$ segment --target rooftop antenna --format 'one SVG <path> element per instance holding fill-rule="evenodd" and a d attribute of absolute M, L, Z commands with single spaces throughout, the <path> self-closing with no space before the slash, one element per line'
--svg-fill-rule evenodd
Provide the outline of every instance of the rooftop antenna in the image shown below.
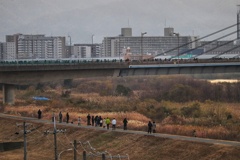
<path fill-rule="evenodd" d="M 166 26 L 166 17 L 165 19 L 165 28 Z"/>
<path fill-rule="evenodd" d="M 128 27 L 130 27 L 129 22 L 129 17 L 128 20 Z"/>

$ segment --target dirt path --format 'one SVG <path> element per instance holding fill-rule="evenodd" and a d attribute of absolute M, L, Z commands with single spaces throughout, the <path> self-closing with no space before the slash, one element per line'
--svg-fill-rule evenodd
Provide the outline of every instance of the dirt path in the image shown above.
<path fill-rule="evenodd" d="M 184 136 L 167 134 L 158 133 L 150 134 L 147 133 L 142 131 L 128 130 L 117 129 L 113 132 L 118 132 L 135 134 L 152 136 L 157 137 L 172 139 L 177 140 L 187 141 L 204 143 L 220 145 L 239 146 L 240 146 L 240 142 L 236 141 L 232 141 L 222 140 L 213 139 L 201 138 Z M 0 117 L 5 118 L 13 119 L 18 120 L 22 120 L 28 122 L 42 123 L 49 124 L 53 124 L 53 122 L 49 120 L 40 119 L 28 117 L 24 117 L 6 114 L 0 113 Z M 62 123 L 58 123 L 55 125 L 60 126 L 64 126 L 80 128 L 93 129 L 100 130 L 104 130 L 107 132 L 113 131 L 110 128 L 110 130 L 108 130 L 104 129 L 104 128 L 88 126 L 82 125 L 83 126 L 78 126 L 75 124 L 68 123 L 70 124 Z"/>

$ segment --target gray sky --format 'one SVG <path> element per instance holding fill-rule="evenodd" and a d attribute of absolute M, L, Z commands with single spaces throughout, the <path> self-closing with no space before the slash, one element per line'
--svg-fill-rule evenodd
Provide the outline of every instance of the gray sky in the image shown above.
<path fill-rule="evenodd" d="M 147 36 L 163 36 L 164 27 L 173 27 L 175 31 L 180 33 L 182 35 L 195 35 L 201 37 L 237 23 L 236 17 L 237 11 L 237 4 L 240 4 L 240 0 L 0 0 L 0 41 L 5 41 L 5 35 L 18 33 L 29 34 L 44 34 L 47 36 L 66 36 L 70 35 L 72 38 L 72 43 L 91 43 L 91 35 L 94 34 L 94 42 L 100 43 L 104 37 L 111 36 L 116 36 L 120 34 L 121 28 L 128 27 L 132 28 L 134 36 L 140 36 L 141 32 L 147 32 Z M 68 43 L 69 39 L 70 38 L 66 38 Z"/>

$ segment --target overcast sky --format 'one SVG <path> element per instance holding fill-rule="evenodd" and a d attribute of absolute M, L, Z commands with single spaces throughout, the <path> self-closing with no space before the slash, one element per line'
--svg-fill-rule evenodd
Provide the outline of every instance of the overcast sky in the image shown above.
<path fill-rule="evenodd" d="M 216 31 L 237 23 L 236 13 L 238 9 L 236 5 L 240 4 L 240 0 L 0 0 L 0 41 L 5 42 L 5 35 L 18 33 L 29 34 L 44 34 L 47 36 L 66 36 L 70 35 L 72 39 L 72 43 L 91 43 L 91 37 L 94 33 L 94 43 L 98 43 L 102 41 L 103 37 L 116 36 L 121 33 L 121 28 L 127 27 L 131 27 L 133 31 L 133 36 L 140 36 L 141 32 L 147 32 L 147 36 L 164 36 L 164 27 L 173 27 L 175 32 L 177 32 L 183 35 L 194 35 L 202 37 Z M 66 38 L 68 43 L 70 38 Z"/>

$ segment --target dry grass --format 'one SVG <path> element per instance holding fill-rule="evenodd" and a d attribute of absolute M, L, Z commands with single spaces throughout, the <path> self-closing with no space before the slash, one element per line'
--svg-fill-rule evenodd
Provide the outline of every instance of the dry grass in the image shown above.
<path fill-rule="evenodd" d="M 67 132 L 63 134 L 61 133 L 57 133 L 57 147 L 58 153 L 72 147 L 71 142 L 75 140 L 83 142 L 89 141 L 92 147 L 96 149 L 94 152 L 87 144 L 77 145 L 77 156 L 78 158 L 82 157 L 83 147 L 87 152 L 88 154 L 93 153 L 106 151 L 112 155 L 124 155 L 128 154 L 131 160 L 157 160 L 161 159 L 168 160 L 173 160 L 177 159 L 186 160 L 192 159 L 205 160 L 211 159 L 220 160 L 236 160 L 240 159 L 239 151 L 239 147 L 224 146 L 190 142 L 166 139 L 145 135 L 132 134 L 109 131 L 99 131 L 92 129 L 75 128 L 67 127 Z M 27 135 L 27 158 L 33 160 L 50 160 L 54 159 L 54 139 L 52 134 L 44 135 L 43 132 L 47 129 L 51 129 L 53 126 L 38 124 L 33 124 L 38 129 Z M 20 123 L 21 122 L 9 119 L 4 119 L 0 118 L 0 141 L 23 141 L 23 134 L 16 135 L 14 132 L 22 128 L 16 128 L 16 122 Z M 23 159 L 23 148 L 10 151 L 0 152 L 0 160 L 12 160 Z M 73 159 L 73 151 L 66 151 L 61 154 L 61 159 Z M 97 160 L 102 158 L 92 157 L 88 157 L 88 160 Z"/>
<path fill-rule="evenodd" d="M 40 108 L 43 112 L 43 119 L 51 119 L 54 112 L 57 117 L 60 110 L 63 114 L 63 118 L 64 122 L 67 111 L 70 115 L 70 120 L 77 124 L 77 118 L 82 117 L 82 123 L 86 125 L 86 118 L 87 114 L 100 116 L 103 118 L 109 117 L 111 119 L 116 117 L 117 123 L 117 127 L 122 127 L 122 121 L 125 117 L 129 120 L 128 127 L 129 129 L 142 130 L 146 130 L 146 128 L 148 121 L 154 121 L 146 116 L 147 115 L 155 114 L 156 110 L 147 110 L 148 107 L 152 105 L 156 108 L 164 107 L 172 110 L 172 115 L 166 117 L 161 121 L 157 121 L 157 132 L 193 136 L 193 132 L 195 129 L 197 137 L 202 137 L 235 140 L 240 140 L 240 137 L 238 136 L 239 128 L 236 124 L 238 124 L 240 120 L 240 111 L 239 104 L 235 103 L 220 103 L 208 101 L 202 103 L 198 102 L 178 103 L 166 101 L 158 102 L 152 99 L 149 99 L 142 102 L 134 99 L 129 99 L 128 97 L 116 96 L 100 96 L 98 93 L 84 94 L 73 93 L 71 95 L 71 100 L 84 100 L 84 103 L 77 106 L 75 106 L 70 103 L 65 104 L 60 100 L 53 100 L 48 103 L 34 103 L 28 104 L 22 99 L 17 99 L 16 101 L 17 105 L 11 106 L 4 106 L 4 112 L 6 113 L 31 117 L 37 117 L 37 112 Z M 201 117 L 197 118 L 187 117 L 182 117 L 180 111 L 182 107 L 190 106 L 195 103 L 198 103 L 201 107 Z M 233 118 L 230 120 L 226 121 L 227 114 L 231 114 Z M 132 107 L 131 111 L 126 111 L 133 106 L 137 105 L 135 111 Z M 55 92 L 60 95 L 60 90 L 50 91 Z M 90 104 L 89 108 L 85 107 Z"/>
<path fill-rule="evenodd" d="M 43 111 L 43 119 L 51 120 L 54 111 L 56 117 L 58 117 L 58 113 L 61 111 L 63 114 L 63 121 L 65 121 L 65 114 L 68 112 L 70 115 L 70 122 L 77 124 L 77 117 L 81 117 L 82 121 L 82 125 L 86 125 L 87 117 L 86 119 L 88 113 L 92 116 L 100 116 L 103 118 L 109 117 L 111 119 L 115 118 L 117 121 L 117 127 L 121 129 L 123 125 L 122 120 L 127 117 L 128 121 L 128 129 L 147 131 L 147 124 L 150 119 L 143 115 L 136 112 L 87 112 L 85 111 L 79 112 L 79 110 L 75 108 L 54 108 L 50 109 L 46 106 L 34 106 L 29 105 L 27 106 L 9 106 L 5 107 L 5 113 L 24 116 L 33 117 L 37 117 L 37 112 L 39 108 Z M 228 128 L 221 126 L 213 126 L 209 127 L 189 125 L 171 124 L 171 117 L 167 117 L 170 119 L 164 121 L 161 123 L 157 123 L 157 132 L 162 133 L 176 134 L 179 135 L 194 136 L 206 138 L 225 139 L 230 139 L 240 140 L 240 138 L 238 135 L 239 129 L 237 130 L 233 128 Z M 235 104 L 234 107 L 229 107 L 229 110 L 237 107 Z M 183 119 L 176 119 L 179 123 Z M 185 122 L 190 119 L 184 119 Z M 195 129 L 195 135 L 193 132 Z"/>
<path fill-rule="evenodd" d="M 55 114 L 57 121 L 58 119 L 58 113 L 61 111 L 63 115 L 63 121 L 65 121 L 65 116 L 67 112 L 69 113 L 70 117 L 70 122 L 77 123 L 78 116 L 79 117 L 81 117 L 83 125 L 84 124 L 85 125 L 87 121 L 87 114 L 89 114 L 92 116 L 100 116 L 103 118 L 107 118 L 107 117 L 111 119 L 115 118 L 117 121 L 117 125 L 118 127 L 122 127 L 123 123 L 122 122 L 124 118 L 127 118 L 129 122 L 128 123 L 129 129 L 138 129 L 146 126 L 146 125 L 150 119 L 143 115 L 136 112 L 89 112 L 83 111 L 85 112 L 79 112 L 79 110 L 75 108 L 54 108 L 50 110 L 47 106 L 35 106 L 30 105 L 26 106 L 21 106 L 15 107 L 17 106 L 11 106 L 5 107 L 4 113 L 8 113 L 9 114 L 25 116 L 30 117 L 37 117 L 37 113 L 40 108 L 42 111 L 42 119 L 46 119 L 50 120 L 52 117 L 53 113 Z"/>

